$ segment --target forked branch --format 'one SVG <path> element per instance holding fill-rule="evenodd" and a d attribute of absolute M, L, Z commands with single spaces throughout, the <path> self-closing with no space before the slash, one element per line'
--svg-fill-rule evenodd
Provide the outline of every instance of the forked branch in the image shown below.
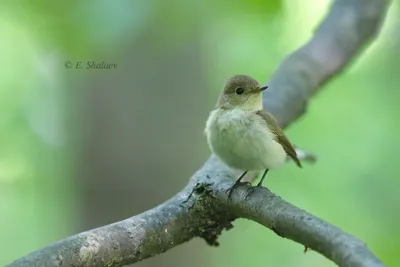
<path fill-rule="evenodd" d="M 9 267 L 92 266 L 120 266 L 137 262 L 161 253 L 195 237 L 202 237 L 211 245 L 217 245 L 217 237 L 224 230 L 232 227 L 231 222 L 237 218 L 247 218 L 266 226 L 282 237 L 290 239 L 318 252 L 335 262 L 340 266 L 357 267 L 377 267 L 383 265 L 367 248 L 361 241 L 336 227 L 288 203 L 265 188 L 260 188 L 244 201 L 249 185 L 241 185 L 236 188 L 229 201 L 227 190 L 233 183 L 233 174 L 212 155 L 201 169 L 194 174 L 186 188 L 166 202 L 155 208 L 125 220 L 75 235 L 43 248 L 11 263 Z M 342 70 L 378 31 L 387 11 L 389 0 L 337 0 L 333 4 L 328 15 L 309 42 L 286 58 L 271 78 L 268 91 L 264 93 L 265 106 L 274 114 L 281 126 L 285 127 L 302 115 L 311 96 L 330 78 Z"/>

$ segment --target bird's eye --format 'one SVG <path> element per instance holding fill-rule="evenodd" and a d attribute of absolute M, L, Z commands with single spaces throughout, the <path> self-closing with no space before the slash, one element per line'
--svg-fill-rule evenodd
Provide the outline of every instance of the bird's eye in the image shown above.
<path fill-rule="evenodd" d="M 241 95 L 244 91 L 244 89 L 242 88 L 237 88 L 235 91 L 235 92 L 237 95 Z"/>

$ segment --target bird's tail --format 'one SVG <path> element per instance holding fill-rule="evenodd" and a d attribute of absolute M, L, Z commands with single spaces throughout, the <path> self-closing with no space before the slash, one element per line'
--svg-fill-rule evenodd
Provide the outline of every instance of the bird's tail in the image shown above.
<path fill-rule="evenodd" d="M 297 156 L 298 159 L 303 162 L 307 162 L 311 164 L 315 163 L 317 161 L 317 157 L 313 154 L 305 150 L 294 145 L 293 146 L 295 149 Z M 291 160 L 290 156 L 289 158 L 288 156 L 288 160 Z"/>

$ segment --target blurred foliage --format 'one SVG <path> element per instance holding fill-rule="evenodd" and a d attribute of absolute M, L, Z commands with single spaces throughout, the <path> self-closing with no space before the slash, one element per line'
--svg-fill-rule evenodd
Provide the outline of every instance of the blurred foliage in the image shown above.
<path fill-rule="evenodd" d="M 0 209 L 1 216 L 0 239 L 0 266 L 46 244 L 76 232 L 82 191 L 75 184 L 74 179 L 79 143 L 74 139 L 80 127 L 76 119 L 77 96 L 68 88 L 74 84 L 83 82 L 91 76 L 66 76 L 64 65 L 65 60 L 82 60 L 96 58 L 124 58 L 123 52 L 152 29 L 156 29 L 158 42 L 148 44 L 159 56 L 178 49 L 201 33 L 201 65 L 207 76 L 209 103 L 203 103 L 205 111 L 211 107 L 225 79 L 234 73 L 249 73 L 264 83 L 285 55 L 305 42 L 323 17 L 329 5 L 329 1 L 309 0 L 260 1 L 198 1 L 193 3 L 181 0 L 161 1 L 156 0 L 114 1 L 44 1 L 23 0 L 0 2 L 0 57 L 2 61 L 0 76 Z M 347 70 L 329 84 L 311 103 L 307 114 L 286 131 L 293 141 L 318 155 L 319 163 L 299 171 L 293 164 L 271 174 L 267 183 L 270 188 L 285 199 L 359 237 L 389 266 L 395 266 L 400 248 L 400 231 L 397 226 L 400 219 L 396 153 L 400 150 L 398 117 L 400 106 L 396 103 L 400 96 L 398 68 L 400 68 L 398 3 L 394 2 L 380 37 Z M 270 231 L 252 222 L 242 220 L 235 223 L 236 227 L 223 235 L 219 249 L 203 248 L 211 256 L 209 265 L 250 266 L 335 266 L 312 250 L 304 255 L 302 246 L 278 237 Z"/>

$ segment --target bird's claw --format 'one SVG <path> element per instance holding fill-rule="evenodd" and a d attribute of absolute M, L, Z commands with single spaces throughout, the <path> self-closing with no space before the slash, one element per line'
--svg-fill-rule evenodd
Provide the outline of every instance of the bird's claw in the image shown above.
<path fill-rule="evenodd" d="M 262 185 L 260 184 L 256 184 L 258 185 L 248 188 L 246 197 L 245 198 L 246 201 L 249 196 L 250 198 L 250 194 L 251 196 L 257 189 L 262 187 Z"/>
<path fill-rule="evenodd" d="M 226 193 L 228 193 L 228 200 L 230 200 L 234 189 L 240 185 L 245 184 L 252 184 L 249 182 L 237 182 L 235 183 L 230 187 L 226 190 Z"/>

